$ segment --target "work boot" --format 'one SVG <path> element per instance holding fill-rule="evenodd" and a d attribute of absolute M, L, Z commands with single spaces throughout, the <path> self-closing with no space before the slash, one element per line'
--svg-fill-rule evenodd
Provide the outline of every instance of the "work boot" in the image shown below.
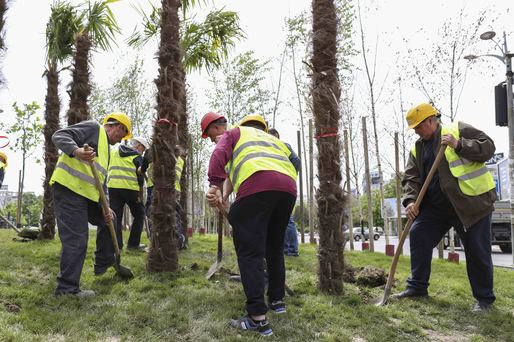
<path fill-rule="evenodd" d="M 113 263 L 111 264 L 101 266 L 103 265 L 100 265 L 94 264 L 94 275 L 97 276 L 103 275 L 108 269 L 109 268 L 115 264 Z"/>
<path fill-rule="evenodd" d="M 413 288 L 407 287 L 404 291 L 397 294 L 392 295 L 391 298 L 401 299 L 408 298 L 424 298 L 428 297 L 428 292 L 425 290 L 418 290 Z"/>
<path fill-rule="evenodd" d="M 272 310 L 277 314 L 282 314 L 286 313 L 286 305 L 284 301 L 282 300 L 276 300 L 278 301 L 273 301 L 269 306 L 271 310 Z"/>
<path fill-rule="evenodd" d="M 231 320 L 229 324 L 232 327 L 239 330 L 244 330 L 253 331 L 258 333 L 262 336 L 270 336 L 273 334 L 271 326 L 267 319 L 260 321 L 254 321 L 250 316 L 245 316 L 241 318 L 236 320 Z"/>
<path fill-rule="evenodd" d="M 138 251 L 145 252 L 146 248 L 147 247 L 143 244 L 138 245 L 140 246 L 127 246 L 127 250 L 134 251 Z"/>
<path fill-rule="evenodd" d="M 488 312 L 491 308 L 491 306 L 492 304 L 482 301 L 477 301 L 472 308 L 471 312 Z"/>
<path fill-rule="evenodd" d="M 79 290 L 79 291 L 74 293 L 70 292 L 60 292 L 55 294 L 56 296 L 60 296 L 69 295 L 78 298 L 82 299 L 83 298 L 88 298 L 93 297 L 96 295 L 94 291 L 92 290 Z"/>

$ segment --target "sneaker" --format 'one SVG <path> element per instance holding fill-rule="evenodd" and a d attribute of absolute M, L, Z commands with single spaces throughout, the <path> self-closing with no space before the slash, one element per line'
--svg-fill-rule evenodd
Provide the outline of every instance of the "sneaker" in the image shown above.
<path fill-rule="evenodd" d="M 258 333 L 262 336 L 270 336 L 273 334 L 271 326 L 268 320 L 266 319 L 257 322 L 248 316 L 245 316 L 239 319 L 230 321 L 230 326 L 236 329 L 243 330 L 253 331 Z"/>
<path fill-rule="evenodd" d="M 486 312 L 490 310 L 491 308 L 491 304 L 486 302 L 481 301 L 477 301 L 472 308 L 471 312 Z"/>
<path fill-rule="evenodd" d="M 279 301 L 273 301 L 270 305 L 270 309 L 274 311 L 277 314 L 282 314 L 286 313 L 286 309 L 285 302 L 281 300 L 277 300 Z"/>
<path fill-rule="evenodd" d="M 146 248 L 147 247 L 143 244 L 141 244 L 137 246 L 127 246 L 127 250 L 134 251 L 136 251 L 145 252 Z"/>

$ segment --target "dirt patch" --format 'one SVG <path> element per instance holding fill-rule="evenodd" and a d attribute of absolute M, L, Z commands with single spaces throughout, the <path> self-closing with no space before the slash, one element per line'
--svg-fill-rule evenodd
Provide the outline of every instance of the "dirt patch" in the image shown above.
<path fill-rule="evenodd" d="M 17 313 L 21 311 L 21 307 L 15 304 L 9 303 L 3 302 L 6 311 L 12 313 Z"/>
<path fill-rule="evenodd" d="M 386 275 L 384 270 L 374 266 L 358 267 L 356 268 L 346 264 L 345 269 L 343 276 L 343 281 L 349 283 L 355 283 L 362 286 L 371 287 L 376 287 L 380 286 L 385 285 L 387 280 Z"/>

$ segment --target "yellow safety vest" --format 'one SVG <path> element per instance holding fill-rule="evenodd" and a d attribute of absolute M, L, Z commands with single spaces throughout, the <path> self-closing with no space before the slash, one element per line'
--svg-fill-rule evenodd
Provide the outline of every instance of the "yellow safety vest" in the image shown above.
<path fill-rule="evenodd" d="M 49 184 L 58 183 L 66 187 L 74 192 L 95 202 L 99 202 L 99 193 L 96 187 L 95 181 L 89 163 L 78 158 L 72 158 L 63 152 L 59 157 L 54 171 Z M 107 176 L 107 170 L 109 162 L 109 147 L 107 134 L 103 126 L 99 126 L 99 136 L 97 146 L 97 155 L 94 160 L 94 164 L 98 170 L 100 180 L 102 184 Z"/>
<path fill-rule="evenodd" d="M 276 171 L 289 176 L 296 181 L 297 175 L 295 168 L 289 159 L 291 152 L 283 142 L 267 133 L 257 129 L 249 127 L 240 126 L 240 138 L 233 150 L 233 154 L 232 159 L 226 164 L 225 168 L 233 186 L 236 194 L 241 184 L 253 174 L 259 171 Z"/>
<path fill-rule="evenodd" d="M 6 164 L 4 162 L 0 161 L 0 169 L 5 169 L 6 168 Z"/>
<path fill-rule="evenodd" d="M 147 188 L 151 188 L 153 185 L 153 163 L 152 161 L 146 170 L 146 178 L 147 176 L 146 182 L 146 186 Z"/>
<path fill-rule="evenodd" d="M 185 162 L 183 158 L 179 156 L 176 163 L 175 170 L 176 172 L 175 189 L 180 192 L 181 190 L 180 182 L 181 176 Z M 147 182 L 147 187 L 153 187 L 154 183 L 153 182 L 153 161 L 149 166 L 147 170 L 148 179 Z"/>
<path fill-rule="evenodd" d="M 176 174 L 175 187 L 176 191 L 180 192 L 181 190 L 180 181 L 183 169 L 185 163 L 183 158 L 179 156 L 176 162 L 176 164 L 175 168 Z"/>
<path fill-rule="evenodd" d="M 449 165 L 449 168 L 453 176 L 458 179 L 458 183 L 461 191 L 466 195 L 471 196 L 477 196 L 487 192 L 496 187 L 494 180 L 484 163 L 477 162 L 466 159 L 459 156 L 452 147 L 448 146 L 445 152 L 445 157 Z M 458 141 L 460 138 L 460 133 L 458 127 L 458 121 L 449 126 L 442 126 L 441 132 L 441 136 L 449 134 L 453 135 Z M 415 159 L 416 157 L 416 151 L 415 146 L 410 150 Z"/>
<path fill-rule="evenodd" d="M 112 188 L 132 190 L 138 191 L 140 187 L 138 182 L 137 175 L 137 170 L 134 164 L 134 159 L 140 155 L 132 155 L 124 157 L 121 157 L 118 147 L 111 152 L 111 160 L 109 165 L 108 176 L 108 180 L 107 184 L 108 188 Z"/>

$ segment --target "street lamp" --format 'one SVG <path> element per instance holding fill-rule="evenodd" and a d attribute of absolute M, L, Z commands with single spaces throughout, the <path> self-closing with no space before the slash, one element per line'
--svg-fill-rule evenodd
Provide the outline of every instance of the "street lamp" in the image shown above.
<path fill-rule="evenodd" d="M 477 55 L 468 55 L 463 58 L 470 61 L 480 57 L 493 57 L 498 59 L 504 63 L 506 67 L 506 88 L 507 106 L 508 128 L 509 150 L 509 177 L 510 199 L 511 240 L 512 264 L 514 267 L 514 122 L 513 99 L 512 80 L 513 82 L 512 59 L 514 53 L 509 53 L 507 46 L 506 34 L 503 31 L 503 48 L 494 38 L 497 34 L 493 31 L 488 31 L 480 34 L 480 39 L 493 41 L 503 55 L 490 54 L 475 56 Z"/>

